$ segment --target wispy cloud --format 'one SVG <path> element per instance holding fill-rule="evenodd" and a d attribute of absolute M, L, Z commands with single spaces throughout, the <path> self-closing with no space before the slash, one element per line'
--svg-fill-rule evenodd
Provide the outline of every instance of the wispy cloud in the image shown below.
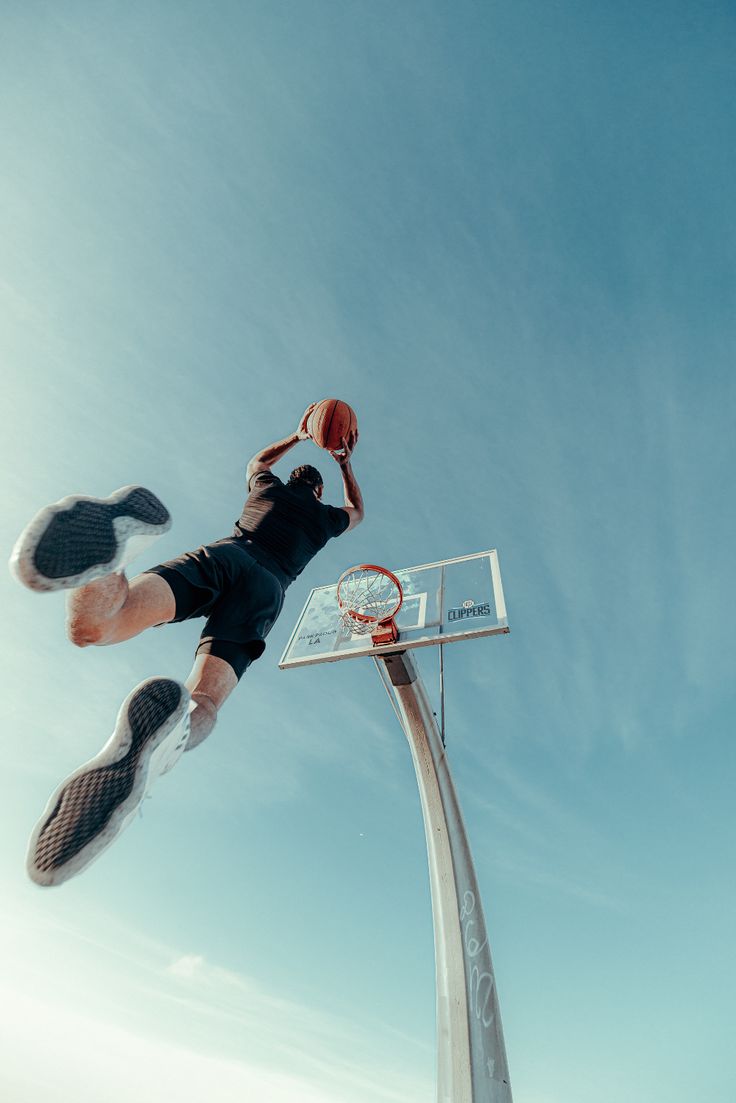
<path fill-rule="evenodd" d="M 305 1100 L 326 1103 L 349 1099 L 358 1103 L 416 1103 L 428 1095 L 431 1086 L 411 1072 L 405 1057 L 410 1040 L 374 1021 L 363 1023 L 291 999 L 286 992 L 269 991 L 251 977 L 209 961 L 200 953 L 178 953 L 101 918 L 89 916 L 89 932 L 70 915 L 47 920 L 40 931 L 37 923 L 5 916 L 5 937 L 16 946 L 16 964 L 4 963 L 4 1007 L 15 1009 L 4 1033 L 8 1053 L 4 1066 L 8 1083 L 22 1083 L 22 1068 L 32 1050 L 53 1051 L 60 1100 L 71 1099 L 83 1052 L 94 1038 L 96 1062 L 115 1086 L 108 1103 L 119 1103 L 148 1076 L 154 1086 L 168 1068 L 184 1102 L 199 1098 L 196 1092 L 208 1074 L 218 1089 L 208 1097 L 224 1103 L 243 1090 L 273 1102 Z M 52 950 L 38 958 L 33 976 L 21 964 L 41 938 Z M 155 1087 L 141 1097 L 162 1103 L 173 1095 Z M 426 1057 L 425 1047 L 413 1040 L 414 1056 Z M 25 1088 L 41 1091 L 44 1074 Z M 93 1095 L 76 1097 L 91 1103 Z"/>
<path fill-rule="evenodd" d="M 182 1103 L 198 1103 L 205 1098 L 221 1103 L 251 1098 L 275 1103 L 338 1103 L 342 1097 L 327 1088 L 319 1087 L 307 1076 L 289 1076 L 250 1062 L 205 1054 L 190 1047 L 181 1047 L 92 1018 L 66 1005 L 42 1002 L 17 991 L 6 993 L 2 1022 L 2 1069 L 0 1080 L 5 1086 L 6 1097 L 17 1103 L 33 1103 L 47 1095 L 62 1103 L 129 1103 L 130 1098 L 146 1099 L 150 1103 L 168 1103 L 172 1098 Z"/>
<path fill-rule="evenodd" d="M 567 896 L 591 906 L 619 913 L 627 913 L 633 910 L 626 900 L 599 889 L 594 885 L 557 872 L 557 867 L 551 866 L 544 868 L 527 855 L 506 853 L 501 856 L 495 856 L 492 861 L 492 865 L 503 874 L 515 881 L 538 887 L 555 895 Z"/>
<path fill-rule="evenodd" d="M 291 1000 L 284 994 L 268 992 L 250 978 L 207 961 L 203 956 L 188 954 L 177 958 L 166 967 L 165 975 L 175 978 L 176 985 L 167 992 L 182 1001 L 192 1015 L 208 1023 L 208 1032 L 216 1032 L 220 1045 L 237 1036 L 239 1046 L 254 1057 L 293 1074 L 307 1074 L 331 1091 L 338 1091 L 341 1098 L 386 1100 L 397 1103 L 411 1097 L 412 1085 L 404 1072 L 381 1061 L 376 1065 L 376 1055 L 366 1049 L 364 1034 L 357 1024 Z"/>
<path fill-rule="evenodd" d="M 174 961 L 167 967 L 167 971 L 173 976 L 183 978 L 191 978 L 200 973 L 205 967 L 204 958 L 200 955 L 184 955 Z"/>

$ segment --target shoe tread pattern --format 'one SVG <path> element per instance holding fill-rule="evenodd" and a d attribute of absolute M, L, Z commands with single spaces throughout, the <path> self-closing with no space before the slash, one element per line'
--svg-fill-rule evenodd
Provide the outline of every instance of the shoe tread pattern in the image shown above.
<path fill-rule="evenodd" d="M 63 789 L 37 840 L 35 851 L 35 865 L 40 871 L 51 872 L 68 862 L 105 829 L 113 813 L 131 793 L 140 754 L 151 738 L 179 706 L 182 690 L 177 682 L 160 679 L 143 687 L 133 697 L 128 707 L 127 718 L 131 734 L 131 744 L 124 757 L 115 762 L 91 769 L 71 780 Z"/>
<path fill-rule="evenodd" d="M 111 562 L 116 555 L 118 543 L 113 524 L 117 517 L 130 517 L 146 525 L 166 525 L 170 514 L 153 493 L 142 487 L 137 487 L 119 502 L 109 503 L 81 500 L 68 510 L 55 514 L 38 542 L 33 557 L 35 567 L 45 578 L 54 579 L 79 575 L 92 567 Z"/>

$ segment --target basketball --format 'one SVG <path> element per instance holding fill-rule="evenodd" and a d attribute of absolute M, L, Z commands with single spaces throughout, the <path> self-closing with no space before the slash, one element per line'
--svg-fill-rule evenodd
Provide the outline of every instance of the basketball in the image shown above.
<path fill-rule="evenodd" d="M 342 438 L 347 438 L 357 430 L 357 418 L 355 412 L 346 402 L 335 399 L 327 399 L 318 403 L 310 415 L 307 424 L 307 430 L 314 441 L 318 446 L 330 451 L 340 450 L 342 446 Z"/>

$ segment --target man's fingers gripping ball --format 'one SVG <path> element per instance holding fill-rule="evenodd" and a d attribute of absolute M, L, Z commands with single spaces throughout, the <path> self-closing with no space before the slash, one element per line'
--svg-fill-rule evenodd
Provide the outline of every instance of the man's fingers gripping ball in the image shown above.
<path fill-rule="evenodd" d="M 306 409 L 302 417 L 297 430 L 297 435 L 302 439 L 309 439 L 312 437 L 308 427 L 309 419 L 317 404 L 318 403 L 312 403 Z"/>

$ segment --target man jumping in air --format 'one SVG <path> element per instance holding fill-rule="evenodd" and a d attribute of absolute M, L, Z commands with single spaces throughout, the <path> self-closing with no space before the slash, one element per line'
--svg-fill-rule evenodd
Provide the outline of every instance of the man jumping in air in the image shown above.
<path fill-rule="evenodd" d="M 266 637 L 281 612 L 285 591 L 327 541 L 355 527 L 363 518 L 363 499 L 351 465 L 357 430 L 332 455 L 340 467 L 344 488 L 343 508 L 322 504 L 323 478 L 312 465 L 296 467 L 285 484 L 270 469 L 300 441 L 307 439 L 308 407 L 295 433 L 255 454 L 247 465 L 248 496 L 232 535 L 146 571 L 129 581 L 122 568 L 171 526 L 170 514 L 153 493 L 142 487 L 125 487 L 104 500 L 74 495 L 44 509 L 29 524 L 15 545 L 10 568 L 23 584 L 36 591 L 67 589 L 67 633 L 76 646 L 107 645 L 127 640 L 154 626 L 201 616 L 206 618 L 192 670 L 184 684 L 162 677 L 148 679 L 135 688 L 122 704 L 113 735 L 96 757 L 79 768 L 56 789 L 30 839 L 27 866 L 30 877 L 40 885 L 57 885 L 84 869 L 120 834 L 135 814 L 156 777 L 172 768 L 183 751 L 193 749 L 211 733 L 219 710 L 250 664 L 264 653 Z"/>

